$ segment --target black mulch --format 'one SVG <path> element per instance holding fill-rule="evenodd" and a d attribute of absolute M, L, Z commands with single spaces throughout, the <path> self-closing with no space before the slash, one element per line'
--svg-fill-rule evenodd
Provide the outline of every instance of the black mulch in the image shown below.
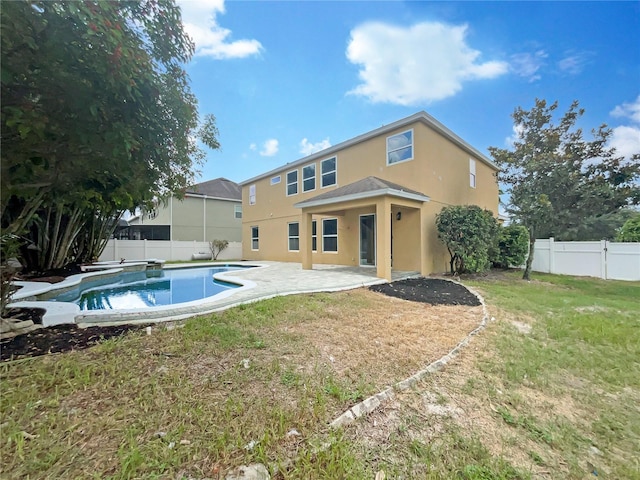
<path fill-rule="evenodd" d="M 65 324 L 67 325 L 58 325 L 40 329 L 0 342 L 0 361 L 14 360 L 22 358 L 69 351 L 85 349 L 110 338 L 120 336 L 130 331 L 136 331 L 146 327 L 142 325 L 127 325 L 100 327 L 79 328 L 75 325 Z"/>
<path fill-rule="evenodd" d="M 436 305 L 456 305 L 477 306 L 481 304 L 477 297 L 473 294 L 464 286 L 446 280 L 420 277 L 403 280 L 385 284 L 370 286 L 370 290 L 382 293 L 386 295 L 408 300 Z"/>

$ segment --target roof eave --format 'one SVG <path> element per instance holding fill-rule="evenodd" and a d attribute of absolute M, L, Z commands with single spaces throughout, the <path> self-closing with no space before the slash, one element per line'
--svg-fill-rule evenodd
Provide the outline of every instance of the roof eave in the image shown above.
<path fill-rule="evenodd" d="M 329 205 L 334 204 L 388 195 L 394 197 L 423 202 L 427 202 L 430 201 L 430 197 L 414 193 L 389 188 L 371 191 L 345 195 L 338 197 L 329 198 L 317 200 L 312 199 L 294 204 L 294 208 L 304 208 Z"/>
<path fill-rule="evenodd" d="M 417 121 L 421 121 L 426 125 L 432 128 L 484 163 L 499 171 L 499 167 L 483 154 L 469 144 L 433 117 L 424 111 L 422 111 L 405 118 L 342 142 L 333 146 L 300 159 L 246 180 L 238 183 L 242 186 L 284 171 L 296 168 L 302 165 L 316 160 L 320 158 L 327 158 L 344 149 L 372 138 L 406 126 Z"/>

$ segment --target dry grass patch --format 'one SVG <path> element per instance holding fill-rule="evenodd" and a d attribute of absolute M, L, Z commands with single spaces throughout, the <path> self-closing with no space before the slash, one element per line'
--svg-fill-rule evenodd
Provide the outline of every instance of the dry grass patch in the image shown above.
<path fill-rule="evenodd" d="M 4 478 L 182 478 L 216 478 L 238 465 L 258 462 L 267 464 L 276 478 L 362 478 L 363 463 L 351 456 L 350 446 L 331 436 L 327 424 L 354 403 L 411 374 L 446 353 L 482 320 L 481 308 L 435 307 L 392 299 L 363 289 L 350 292 L 280 297 L 189 321 L 181 328 L 153 327 L 151 336 L 139 331 L 86 350 L 54 355 L 0 366 L 2 397 L 0 402 L 3 431 L 1 474 Z M 333 438 L 330 449 L 316 454 L 316 447 Z"/>

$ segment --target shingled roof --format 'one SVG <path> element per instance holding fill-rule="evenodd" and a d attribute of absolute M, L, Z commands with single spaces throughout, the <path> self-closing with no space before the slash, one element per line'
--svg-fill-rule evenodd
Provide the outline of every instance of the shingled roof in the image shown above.
<path fill-rule="evenodd" d="M 300 208 L 327 204 L 364 198 L 388 195 L 422 201 L 430 201 L 429 197 L 422 193 L 405 187 L 401 185 L 373 176 L 370 176 L 344 186 L 340 187 L 294 205 L 295 207 Z"/>
<path fill-rule="evenodd" d="M 219 178 L 196 184 L 186 190 L 186 193 L 191 194 L 204 195 L 211 197 L 242 201 L 242 195 L 241 186 L 238 184 L 225 178 Z"/>

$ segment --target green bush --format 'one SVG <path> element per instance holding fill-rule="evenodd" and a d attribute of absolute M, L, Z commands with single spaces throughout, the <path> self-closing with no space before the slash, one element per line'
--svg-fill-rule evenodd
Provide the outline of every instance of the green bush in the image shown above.
<path fill-rule="evenodd" d="M 520 266 L 524 264 L 528 251 L 529 235 L 527 229 L 523 226 L 515 225 L 511 225 L 500 229 L 495 257 L 492 258 L 494 266 L 500 268 L 508 268 L 511 266 Z"/>
<path fill-rule="evenodd" d="M 616 237 L 616 241 L 621 242 L 640 242 L 640 213 L 634 217 L 626 221 L 620 229 Z"/>
<path fill-rule="evenodd" d="M 491 267 L 490 254 L 495 245 L 499 226 L 492 213 L 477 206 L 452 206 L 443 208 L 436 218 L 436 224 L 438 231 L 438 236 L 446 245 L 450 255 L 450 263 L 451 273 L 473 273 L 484 272 Z"/>

